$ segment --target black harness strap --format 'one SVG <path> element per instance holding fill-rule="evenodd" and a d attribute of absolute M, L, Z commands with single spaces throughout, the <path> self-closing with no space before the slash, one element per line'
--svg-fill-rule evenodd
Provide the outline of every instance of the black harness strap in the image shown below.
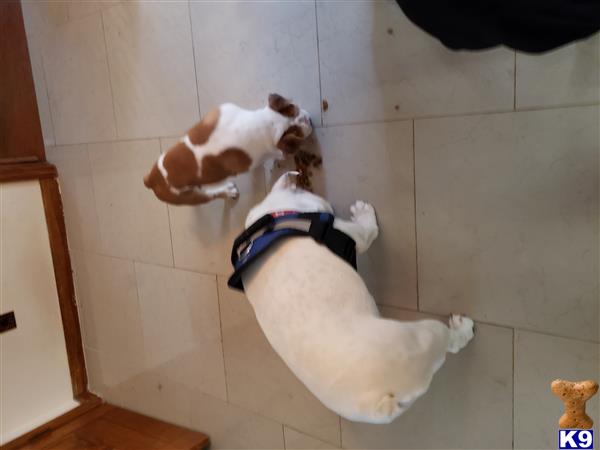
<path fill-rule="evenodd" d="M 231 257 L 231 261 L 235 271 L 228 280 L 229 287 L 244 291 L 241 274 L 277 241 L 286 237 L 303 236 L 310 236 L 317 242 L 326 246 L 334 253 L 356 268 L 356 256 L 355 241 L 349 236 L 333 227 L 335 217 L 328 213 L 308 213 L 284 212 L 265 215 L 238 236 L 234 242 Z"/>

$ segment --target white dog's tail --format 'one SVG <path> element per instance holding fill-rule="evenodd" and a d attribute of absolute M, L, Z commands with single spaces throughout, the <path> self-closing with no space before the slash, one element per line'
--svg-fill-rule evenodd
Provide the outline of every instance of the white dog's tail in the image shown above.
<path fill-rule="evenodd" d="M 272 188 L 272 190 L 289 189 L 287 188 L 296 187 L 295 179 L 293 178 L 301 174 L 297 171 L 289 171 L 280 176 L 280 177 L 275 183 Z"/>
<path fill-rule="evenodd" d="M 360 412 L 354 417 L 350 418 L 350 420 L 356 420 L 369 423 L 378 424 L 389 424 L 408 409 L 414 401 L 414 399 L 407 402 L 401 400 L 394 394 L 388 393 L 374 399 L 370 405 L 362 404 L 367 408 L 360 408 Z"/>
<path fill-rule="evenodd" d="M 378 423 L 386 424 L 391 422 L 397 417 L 404 412 L 404 409 L 400 407 L 399 403 L 395 395 L 390 393 L 381 398 L 377 405 L 376 405 L 374 413 L 375 413 L 374 419 L 379 421 Z"/>

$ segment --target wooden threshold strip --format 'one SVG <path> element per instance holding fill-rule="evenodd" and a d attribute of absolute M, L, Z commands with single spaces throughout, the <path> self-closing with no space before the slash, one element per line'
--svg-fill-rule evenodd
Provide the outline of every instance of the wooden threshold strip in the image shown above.
<path fill-rule="evenodd" d="M 27 180 L 38 179 L 53 178 L 57 177 L 57 171 L 55 165 L 45 162 L 29 162 L 31 163 L 8 164 L 0 164 L 0 182 L 10 182 Z"/>
<path fill-rule="evenodd" d="M 102 402 L 99 398 L 91 396 L 79 407 L 35 430 L 3 446 L 0 450 L 39 450 L 92 449 L 149 450 L 205 450 L 211 445 L 207 435 L 158 420 Z"/>

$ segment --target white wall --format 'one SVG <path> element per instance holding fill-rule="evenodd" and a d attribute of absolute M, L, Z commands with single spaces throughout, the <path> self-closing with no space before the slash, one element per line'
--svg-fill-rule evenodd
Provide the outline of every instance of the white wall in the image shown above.
<path fill-rule="evenodd" d="M 52 419 L 77 405 L 72 398 L 72 390 L 48 236 L 39 181 L 30 181 L 0 184 L 0 314 L 15 311 L 17 328 L 0 334 L 0 445 Z"/>

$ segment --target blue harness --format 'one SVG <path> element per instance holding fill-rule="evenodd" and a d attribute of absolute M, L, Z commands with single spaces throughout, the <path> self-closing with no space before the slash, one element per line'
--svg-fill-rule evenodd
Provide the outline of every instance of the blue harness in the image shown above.
<path fill-rule="evenodd" d="M 356 254 L 355 241 L 349 236 L 333 227 L 334 215 L 327 213 L 300 213 L 292 211 L 283 211 L 263 216 L 237 237 L 232 247 L 231 261 L 235 271 L 228 280 L 228 287 L 244 291 L 241 274 L 276 242 L 284 238 L 299 236 L 310 236 L 317 242 L 326 246 L 334 253 L 346 261 L 356 270 Z"/>

